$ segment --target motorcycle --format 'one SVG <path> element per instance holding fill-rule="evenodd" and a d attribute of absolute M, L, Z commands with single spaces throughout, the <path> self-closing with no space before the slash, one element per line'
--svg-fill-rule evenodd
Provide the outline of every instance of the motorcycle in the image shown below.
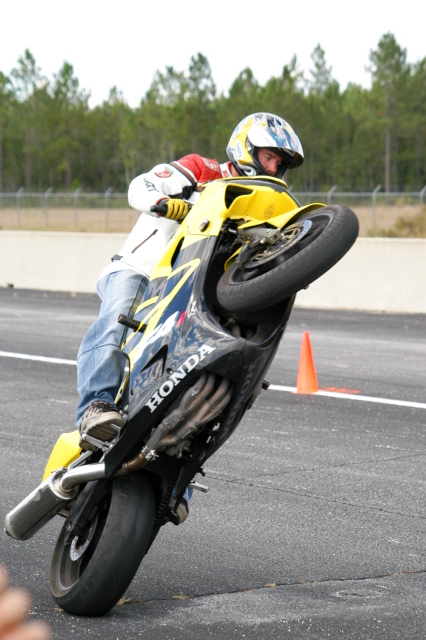
<path fill-rule="evenodd" d="M 127 589 L 159 531 L 167 523 L 181 524 L 187 514 L 185 502 L 189 489 L 208 490 L 194 478 L 203 472 L 203 464 L 226 442 L 260 394 L 269 384 L 265 377 L 279 345 L 292 310 L 297 292 L 305 288 L 339 261 L 356 241 L 359 221 L 351 210 L 343 206 L 314 203 L 302 207 L 283 181 L 270 177 L 242 177 L 223 179 L 203 185 L 201 195 L 175 233 L 153 271 L 144 296 L 133 318 L 122 315 L 117 320 L 128 328 L 122 348 L 128 365 L 115 402 L 124 418 L 124 427 L 110 443 L 85 436 L 93 450 L 81 451 L 78 431 L 62 434 L 51 452 L 41 484 L 5 517 L 5 531 L 16 540 L 28 540 L 56 515 L 65 519 L 53 555 L 49 586 L 55 602 L 68 613 L 83 616 L 101 616 L 111 609 Z"/>

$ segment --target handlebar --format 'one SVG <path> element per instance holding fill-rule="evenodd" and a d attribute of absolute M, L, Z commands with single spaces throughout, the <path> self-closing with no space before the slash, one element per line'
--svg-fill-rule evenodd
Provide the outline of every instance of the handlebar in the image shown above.
<path fill-rule="evenodd" d="M 151 212 L 156 213 L 161 216 L 166 216 L 166 215 L 168 211 L 167 200 L 164 201 L 159 203 L 159 204 L 151 206 Z M 188 205 L 188 212 L 190 211 L 193 205 L 185 200 L 185 201 Z M 181 223 L 183 218 L 182 218 L 176 221 L 180 224 Z"/>
<path fill-rule="evenodd" d="M 165 216 L 167 213 L 168 208 L 166 203 L 162 203 L 160 204 L 151 206 L 151 212 L 152 212 Z"/>

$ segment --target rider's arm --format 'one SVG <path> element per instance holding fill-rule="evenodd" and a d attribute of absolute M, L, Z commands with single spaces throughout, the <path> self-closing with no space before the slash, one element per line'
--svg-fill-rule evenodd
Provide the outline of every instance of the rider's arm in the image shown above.
<path fill-rule="evenodd" d="M 137 177 L 132 181 L 129 187 L 128 196 L 130 206 L 145 213 L 151 214 L 151 206 L 157 204 L 164 198 L 182 198 L 194 190 L 197 182 L 196 177 L 189 172 L 184 173 L 174 165 L 174 164 L 162 164 L 155 166 L 152 170 Z"/>
<path fill-rule="evenodd" d="M 217 161 L 205 158 L 196 154 L 190 154 L 177 161 L 157 165 L 152 170 L 137 177 L 130 183 L 128 195 L 130 206 L 142 212 L 151 214 L 151 207 L 159 203 L 162 199 L 171 198 L 189 199 L 192 194 L 197 188 L 198 183 L 205 182 L 219 178 L 223 175 Z"/>

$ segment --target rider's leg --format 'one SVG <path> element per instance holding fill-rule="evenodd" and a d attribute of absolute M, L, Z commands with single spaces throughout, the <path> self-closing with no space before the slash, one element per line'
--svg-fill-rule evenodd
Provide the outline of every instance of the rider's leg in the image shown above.
<path fill-rule="evenodd" d="M 80 428 L 85 412 L 89 423 L 92 424 L 110 418 L 121 427 L 122 421 L 121 416 L 113 414 L 117 411 L 114 401 L 123 376 L 126 357 L 120 348 L 127 328 L 117 322 L 120 313 L 133 317 L 146 288 L 147 279 L 134 271 L 127 269 L 110 274 L 107 281 L 98 319 L 89 329 L 80 347 L 77 360 L 77 386 L 81 399 L 77 410 L 76 423 Z M 107 413 L 111 414 L 108 418 Z"/>

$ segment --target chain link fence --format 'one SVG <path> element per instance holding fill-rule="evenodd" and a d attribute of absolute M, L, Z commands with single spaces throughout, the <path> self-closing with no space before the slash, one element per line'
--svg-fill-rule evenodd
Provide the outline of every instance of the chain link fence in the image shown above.
<path fill-rule="evenodd" d="M 381 191 L 381 185 L 377 185 L 375 189 L 370 192 L 339 192 L 336 185 L 325 192 L 301 192 L 291 191 L 303 205 L 316 201 L 327 204 L 342 204 L 354 210 L 360 220 L 360 235 L 376 236 L 392 230 L 398 235 L 398 229 L 394 227 L 398 220 L 409 221 L 425 213 L 426 185 L 421 191 L 403 192 L 387 192 Z"/>
<path fill-rule="evenodd" d="M 43 193 L 27 192 L 22 188 L 16 192 L 10 193 L 0 193 L 0 228 L 5 229 L 68 231 L 119 232 L 128 232 L 138 218 L 138 212 L 128 206 L 127 194 L 114 193 L 111 188 L 103 193 L 86 193 L 79 189 L 71 193 L 55 193 L 50 189 Z"/>
<path fill-rule="evenodd" d="M 22 188 L 15 193 L 0 193 L 0 228 L 5 229 L 95 232 L 129 232 L 139 216 L 138 212 L 128 207 L 127 194 L 115 193 L 111 188 L 102 193 L 85 193 L 80 188 L 71 193 L 56 193 L 49 189 L 43 193 L 27 192 Z M 343 204 L 354 210 L 360 220 L 360 234 L 375 236 L 394 229 L 395 223 L 400 219 L 410 220 L 425 212 L 426 186 L 419 192 L 383 192 L 380 184 L 372 192 L 339 192 L 336 185 L 326 191 L 304 192 L 291 191 L 302 205 L 314 202 L 329 204 Z"/>

